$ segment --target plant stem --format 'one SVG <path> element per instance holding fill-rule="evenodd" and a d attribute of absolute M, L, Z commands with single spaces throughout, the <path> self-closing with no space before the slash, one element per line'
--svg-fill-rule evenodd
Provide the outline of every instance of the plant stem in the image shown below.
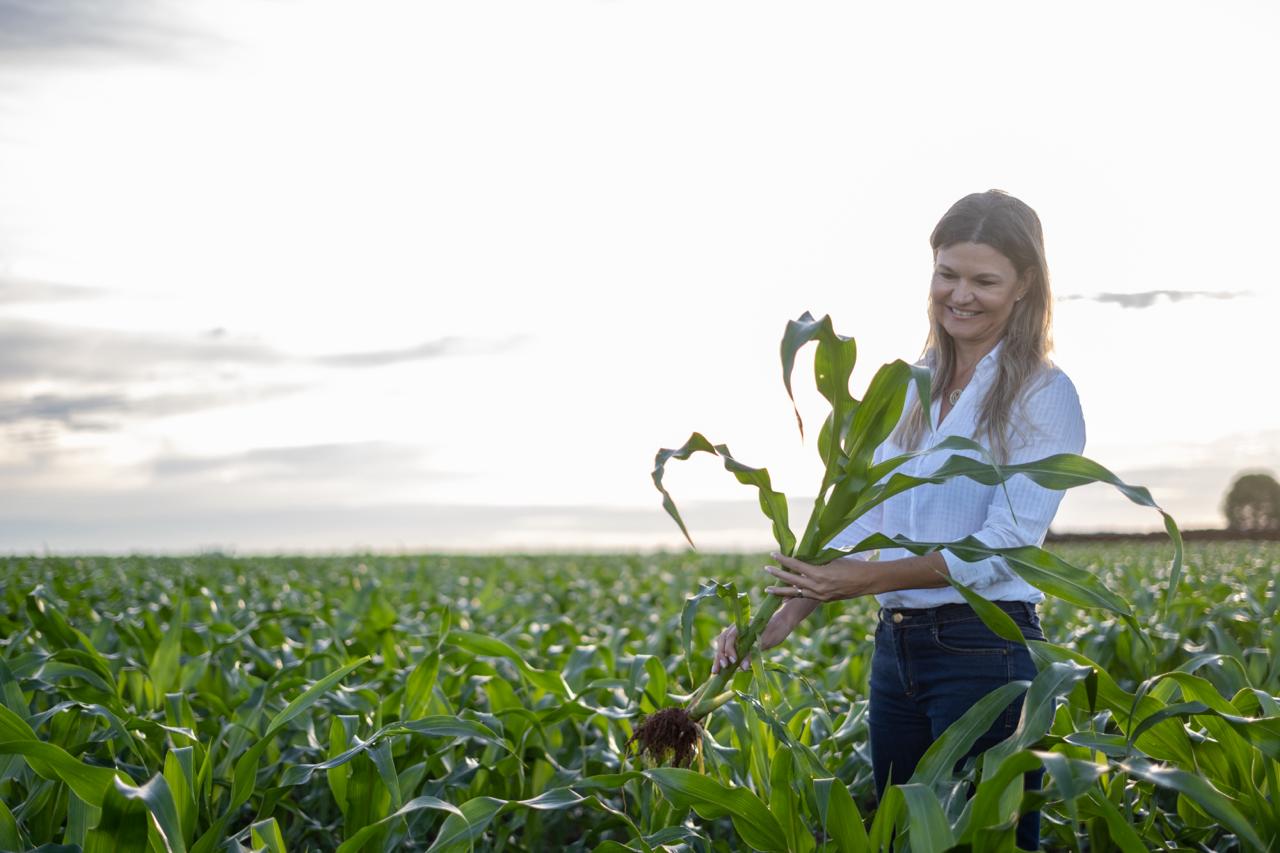
<path fill-rule="evenodd" d="M 712 675 L 694 695 L 690 701 L 688 711 L 693 720 L 699 720 L 732 698 L 732 691 L 725 690 L 737 667 L 732 665 Z M 757 639 L 770 619 L 784 602 L 784 598 L 770 594 L 755 612 L 745 634 L 739 636 L 736 645 L 737 653 L 744 658 L 753 649 Z"/>

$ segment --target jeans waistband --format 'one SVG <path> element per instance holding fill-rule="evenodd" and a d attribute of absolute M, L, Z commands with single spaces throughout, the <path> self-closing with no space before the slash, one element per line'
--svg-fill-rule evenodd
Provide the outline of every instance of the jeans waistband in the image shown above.
<path fill-rule="evenodd" d="M 962 619 L 977 618 L 977 612 L 967 603 L 951 603 L 929 608 L 897 608 L 881 607 L 878 614 L 881 621 L 897 624 L 955 621 Z M 1023 600 L 994 600 L 990 602 L 1009 614 L 1036 617 L 1036 604 Z"/>

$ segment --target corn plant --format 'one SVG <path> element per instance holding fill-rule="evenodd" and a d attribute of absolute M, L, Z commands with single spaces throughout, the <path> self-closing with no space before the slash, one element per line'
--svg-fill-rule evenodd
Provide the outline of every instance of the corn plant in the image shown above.
<path fill-rule="evenodd" d="M 787 497 L 773 488 L 767 469 L 752 467 L 733 457 L 726 444 L 714 445 L 697 431 L 679 448 L 658 451 L 652 476 L 665 508 L 692 546 L 692 539 L 663 481 L 666 463 L 672 459 L 686 460 L 697 451 L 717 456 L 738 481 L 757 488 L 761 510 L 771 522 L 773 535 L 782 553 L 810 563 L 825 564 L 847 552 L 829 547 L 829 541 L 864 513 L 894 496 L 916 487 L 966 477 L 991 486 L 1020 474 L 1049 489 L 1064 489 L 1096 482 L 1110 483 L 1133 502 L 1159 511 L 1175 548 L 1165 602 L 1169 604 L 1180 577 L 1183 545 L 1173 517 L 1159 508 L 1145 488 L 1128 485 L 1098 463 L 1076 454 L 1058 454 L 1028 463 L 998 466 L 987 449 L 973 440 L 952 436 L 927 449 L 903 453 L 873 465 L 874 452 L 895 428 L 902 414 L 908 387 L 914 382 L 920 401 L 931 401 L 929 368 L 897 360 L 876 371 L 862 400 L 855 399 L 848 388 L 857 352 L 855 339 L 836 334 L 830 316 L 815 320 L 807 311 L 798 319 L 787 323 L 780 346 L 783 383 L 794 410 L 802 439 L 805 430 L 790 384 L 796 356 L 801 348 L 815 339 L 814 376 L 818 391 L 830 406 L 816 443 L 825 470 L 807 523 L 798 540 L 790 529 Z M 1146 635 L 1127 603 L 1087 573 L 1035 545 L 993 549 L 972 536 L 956 542 L 920 542 L 874 534 L 852 548 L 902 547 L 920 554 L 945 548 L 970 561 L 992 556 L 1003 557 L 1016 573 L 1037 588 L 1081 606 L 1102 608 L 1120 616 L 1140 638 Z M 697 688 L 685 706 L 666 709 L 645 720 L 634 735 L 641 751 L 656 759 L 672 756 L 678 765 L 691 760 L 700 734 L 699 721 L 734 697 L 726 687 L 734 673 L 727 667 Z M 738 656 L 747 656 L 783 599 L 768 595 L 746 625 L 739 624 Z M 952 455 L 929 477 L 916 477 L 894 472 L 910 458 L 949 450 L 970 450 L 981 458 Z M 749 604 L 735 600 L 735 613 L 740 624 Z M 977 596 L 948 578 L 968 601 Z"/>
<path fill-rule="evenodd" d="M 1151 645 L 1142 644 L 1120 616 L 1049 597 L 1041 604 L 1048 643 L 1028 643 L 1041 671 L 1033 683 L 1013 684 L 1003 699 L 1029 691 L 1015 746 L 951 768 L 991 707 L 949 729 L 909 785 L 877 802 L 867 754 L 866 697 L 875 601 L 864 597 L 814 614 L 781 646 L 733 681 L 736 698 L 706 718 L 697 769 L 632 766 L 618 754 L 642 717 L 685 698 L 686 664 L 699 680 L 711 662 L 680 660 L 685 643 L 708 644 L 720 625 L 711 607 L 683 612 L 704 578 L 741 589 L 758 575 L 758 555 L 671 554 L 282 557 L 0 557 L 0 850 L 82 849 L 357 851 L 535 849 L 578 851 L 725 850 L 865 851 L 889 847 L 1010 849 L 1013 813 L 1037 806 L 1050 850 L 1265 850 L 1278 839 L 1276 733 L 1280 676 L 1279 544 L 1191 542 L 1174 604 L 1159 616 L 1168 556 L 1152 543 L 1069 544 L 1054 548 L 1143 613 Z M 1024 792 L 1010 775 L 1037 762 L 1046 769 L 1044 789 Z M 266 737 L 256 762 L 243 760 Z"/>

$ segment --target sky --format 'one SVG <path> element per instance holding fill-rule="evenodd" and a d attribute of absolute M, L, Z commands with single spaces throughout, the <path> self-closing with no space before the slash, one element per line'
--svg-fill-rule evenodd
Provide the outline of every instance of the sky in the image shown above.
<path fill-rule="evenodd" d="M 933 225 L 960 196 L 997 187 L 1031 204 L 1043 221 L 1054 296 L 1054 359 L 1078 388 L 1088 433 L 1085 454 L 1151 493 L 1186 528 L 1222 526 L 1221 498 L 1240 471 L 1280 471 L 1280 413 L 1269 368 L 1280 290 L 1273 245 L 1280 221 L 1280 118 L 1271 106 L 1280 72 L 1280 7 L 1263 2 L 1072 3 L 438 2 L 0 0 L 0 553 L 644 550 L 686 548 L 651 481 L 654 454 L 699 431 L 770 474 L 803 522 L 822 472 L 813 440 L 802 441 L 779 374 L 778 344 L 787 319 L 826 314 L 860 346 L 852 387 L 859 396 L 880 363 L 922 354 Z M 699 548 L 763 550 L 771 539 L 753 494 L 707 456 L 670 464 L 666 481 Z M 1067 493 L 1053 530 L 1160 530 L 1160 516 L 1100 485 Z M 797 402 L 811 424 L 823 416 L 804 353 L 797 364 Z"/>

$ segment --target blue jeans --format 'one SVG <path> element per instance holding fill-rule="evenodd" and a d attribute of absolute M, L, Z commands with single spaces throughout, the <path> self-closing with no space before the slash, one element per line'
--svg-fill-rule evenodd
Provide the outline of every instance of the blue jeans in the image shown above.
<path fill-rule="evenodd" d="M 988 692 L 1013 680 L 1032 680 L 1038 672 L 1026 647 L 1003 639 L 989 630 L 968 604 L 950 604 L 926 609 L 880 609 L 870 681 L 869 729 L 874 779 L 879 798 L 889 784 L 904 783 L 910 778 L 920 758 L 942 732 Z M 1021 692 L 964 757 L 973 757 L 1009 736 L 1019 722 L 1024 696 Z M 1013 619 L 1027 639 L 1044 640 L 1034 604 L 1020 601 L 996 601 Z M 1021 816 L 1015 833 L 1018 848 L 1039 850 L 1040 812 L 1030 811 Z M 1044 770 L 1040 769 L 1024 775 L 1024 789 L 1040 788 Z"/>

